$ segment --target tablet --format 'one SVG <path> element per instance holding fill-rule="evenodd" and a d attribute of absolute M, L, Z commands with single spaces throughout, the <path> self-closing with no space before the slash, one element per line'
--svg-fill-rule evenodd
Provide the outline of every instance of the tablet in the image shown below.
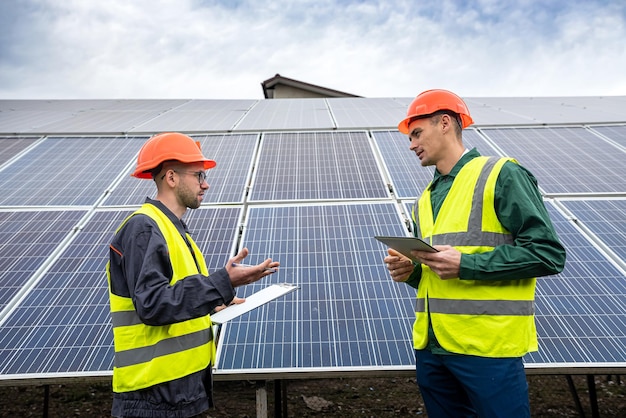
<path fill-rule="evenodd" d="M 419 262 L 411 253 L 411 251 L 416 250 L 430 252 L 438 252 L 438 250 L 419 238 L 413 237 L 380 236 L 375 236 L 376 239 L 409 258 L 415 261 Z"/>

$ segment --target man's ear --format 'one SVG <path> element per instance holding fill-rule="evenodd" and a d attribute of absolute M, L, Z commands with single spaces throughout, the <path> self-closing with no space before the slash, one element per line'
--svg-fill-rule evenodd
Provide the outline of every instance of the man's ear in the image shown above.
<path fill-rule="evenodd" d="M 444 114 L 441 115 L 441 117 L 440 121 L 443 133 L 445 133 L 450 129 L 452 128 L 452 121 L 450 115 L 444 113 Z"/>
<path fill-rule="evenodd" d="M 174 178 L 174 170 L 170 168 L 166 170 L 163 181 L 167 183 L 168 185 L 173 186 Z"/>

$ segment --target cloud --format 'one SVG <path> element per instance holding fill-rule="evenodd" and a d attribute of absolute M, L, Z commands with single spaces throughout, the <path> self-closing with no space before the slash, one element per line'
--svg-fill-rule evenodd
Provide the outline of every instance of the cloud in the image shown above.
<path fill-rule="evenodd" d="M 357 0 L 250 1 L 148 0 L 99 2 L 40 0 L 2 2 L 0 23 L 7 29 L 0 37 L 0 98 L 263 98 L 260 83 L 276 74 L 368 97 L 409 97 L 429 88 L 447 88 L 465 96 L 626 95 L 626 46 L 626 5 L 619 0 L 564 1 L 521 0 L 515 3 L 492 0 L 415 2 L 407 0 L 379 1 Z"/>

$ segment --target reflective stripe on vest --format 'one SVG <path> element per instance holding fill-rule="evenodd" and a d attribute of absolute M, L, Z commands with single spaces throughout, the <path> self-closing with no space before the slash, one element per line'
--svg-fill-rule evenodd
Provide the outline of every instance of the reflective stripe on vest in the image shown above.
<path fill-rule="evenodd" d="M 456 314 L 481 315 L 534 315 L 535 311 L 533 301 L 484 300 L 470 300 L 446 299 L 432 298 L 429 299 L 429 312 L 433 313 Z M 416 305 L 416 312 L 426 313 L 426 298 L 417 298 Z"/>
<path fill-rule="evenodd" d="M 438 234 L 430 239 L 431 245 L 473 246 L 487 246 L 494 247 L 498 245 L 508 244 L 512 244 L 513 240 L 510 234 L 502 234 L 483 231 L 483 207 L 482 202 L 488 178 L 499 159 L 495 157 L 482 157 L 487 159 L 477 180 L 472 199 L 472 204 L 469 216 L 468 225 L 468 230 L 464 232 Z M 430 237 L 422 237 L 421 230 L 415 209 L 419 207 L 419 201 L 420 197 L 418 197 L 415 202 L 412 214 L 416 230 L 416 236 L 426 240 Z"/>
<path fill-rule="evenodd" d="M 457 314 L 478 315 L 534 315 L 534 305 L 532 301 L 491 300 L 456 300 L 433 298 L 429 298 L 429 311 L 432 313 Z"/>
<path fill-rule="evenodd" d="M 139 364 L 147 362 L 154 358 L 174 354 L 180 351 L 182 347 L 189 349 L 201 346 L 212 340 L 213 336 L 211 329 L 205 329 L 194 333 L 180 336 L 179 337 L 162 340 L 150 346 L 131 349 L 116 353 L 114 361 L 115 367 L 120 368 Z"/>
<path fill-rule="evenodd" d="M 215 358 L 215 348 L 212 332 L 212 324 L 209 315 L 163 326 L 151 326 L 143 323 L 134 308 L 132 299 L 112 294 L 110 287 L 110 271 L 107 263 L 107 274 L 109 281 L 109 291 L 115 350 L 113 377 L 113 391 L 118 392 L 134 391 L 183 377 L 209 367 Z M 208 275 L 205 261 L 198 247 L 187 233 L 186 237 L 195 253 L 195 261 L 184 240 L 174 225 L 165 214 L 153 205 L 145 204 L 134 214 L 145 214 L 155 221 L 167 244 L 173 273 L 170 283 L 172 285 L 188 276 L 199 273 Z M 129 217 L 122 224 L 117 231 L 128 221 Z"/>
<path fill-rule="evenodd" d="M 413 331 L 414 345 L 416 349 L 424 348 L 428 341 L 429 320 L 441 346 L 450 352 L 491 357 L 515 357 L 536 350 L 537 344 L 534 320 L 534 301 L 535 279 L 492 281 L 449 279 L 441 280 L 428 266 L 422 265 L 422 278 L 419 285 L 416 306 L 416 319 Z M 500 171 L 505 162 L 515 160 L 484 157 L 476 157 L 467 163 L 460 171 L 442 205 L 435 223 L 428 187 L 418 201 L 413 211 L 414 220 L 418 226 L 417 235 L 435 245 L 451 245 L 461 252 L 468 254 L 492 251 L 495 246 L 514 243 L 512 236 L 500 223 L 495 213 L 495 184 Z"/>

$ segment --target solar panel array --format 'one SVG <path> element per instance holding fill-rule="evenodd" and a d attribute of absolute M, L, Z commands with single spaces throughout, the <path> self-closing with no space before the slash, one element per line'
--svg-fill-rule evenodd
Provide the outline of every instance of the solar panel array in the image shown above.
<path fill-rule="evenodd" d="M 619 259 L 626 262 L 626 200 L 610 200 L 603 199 L 599 200 L 566 200 L 561 203 L 571 211 L 574 217 L 579 220 L 611 250 L 616 254 Z"/>
<path fill-rule="evenodd" d="M 49 137 L 9 164 L 0 173 L 0 206 L 34 206 L 93 205 L 102 197 L 107 187 L 130 162 L 129 156 L 135 155 L 147 138 L 143 137 L 96 137 L 92 138 L 78 137 Z"/>
<path fill-rule="evenodd" d="M 533 367 L 540 367 L 548 365 L 565 366 L 604 364 L 615 364 L 623 367 L 626 360 L 626 315 L 623 310 L 626 305 L 626 286 L 624 272 L 611 263 L 607 263 L 607 258 L 562 215 L 551 205 L 547 205 L 552 221 L 561 241 L 567 249 L 567 262 L 564 270 L 560 275 L 538 278 L 536 310 L 540 350 L 526 355 L 525 362 Z"/>
<path fill-rule="evenodd" d="M 364 132 L 329 132 L 325 133 L 313 132 L 301 133 L 268 133 L 263 136 L 261 153 L 250 197 L 251 201 L 356 199 L 372 199 L 388 197 L 388 192 L 383 182 L 371 148 L 368 143 L 368 135 Z"/>
<path fill-rule="evenodd" d="M 433 178 L 434 168 L 421 166 L 415 154 L 409 150 L 409 142 L 407 136 L 397 131 L 374 131 L 373 136 L 377 147 L 382 155 L 389 178 L 394 187 L 395 195 L 399 198 L 414 198 L 421 193 Z M 476 147 L 485 155 L 492 155 L 495 151 L 490 143 L 488 142 L 474 130 L 466 130 L 463 135 L 463 141 L 468 149 Z"/>
<path fill-rule="evenodd" d="M 221 345 L 220 370 L 263 369 L 267 370 L 333 368 L 367 368 L 411 364 L 413 355 L 410 343 L 411 318 L 408 314 L 414 304 L 414 293 L 405 286 L 399 286 L 389 280 L 381 260 L 385 248 L 374 239 L 373 235 L 406 235 L 396 205 L 392 203 L 343 204 L 332 204 L 256 207 L 249 209 L 244 241 L 252 253 L 273 254 L 281 263 L 280 273 L 264 283 L 256 283 L 246 288 L 243 295 L 249 294 L 273 282 L 285 281 L 299 286 L 299 290 L 277 301 L 257 309 L 245 317 L 227 324 Z M 263 261 L 258 257 L 252 262 Z"/>
<path fill-rule="evenodd" d="M 61 135 L 68 134 L 130 134 L 139 135 L 167 131 L 182 131 L 190 133 L 217 133 L 239 131 L 263 132 L 274 131 L 381 129 L 395 128 L 413 97 L 398 98 L 334 98 L 320 99 L 240 100 L 71 100 L 0 100 L 0 135 L 29 134 Z M 516 98 L 465 98 L 476 125 L 485 126 L 526 126 L 576 124 L 623 124 L 626 119 L 626 96 L 610 97 Z"/>
<path fill-rule="evenodd" d="M 0 211 L 0 312 L 10 302 L 29 281 L 55 251 L 66 237 L 73 232 L 80 219 L 85 215 L 86 211 L 34 211 Z"/>
<path fill-rule="evenodd" d="M 210 186 L 204 197 L 204 202 L 237 203 L 243 203 L 244 194 L 258 143 L 258 135 L 250 134 L 238 134 L 224 135 L 191 135 L 193 139 L 200 142 L 204 154 L 218 162 L 216 167 L 207 172 L 207 181 Z M 146 197 L 154 197 L 156 190 L 153 183 L 148 181 L 138 181 L 129 175 L 133 172 L 134 167 L 129 167 L 119 183 L 114 186 L 104 202 L 105 206 L 136 205 L 143 203 Z"/>
<path fill-rule="evenodd" d="M 386 249 L 373 235 L 409 235 L 411 204 L 432 178 L 433 168 L 421 167 L 406 138 L 393 128 L 410 99 L 348 99 L 298 99 L 267 101 L 100 101 L 85 103 L 0 102 L 0 126 L 49 126 L 52 133 L 62 131 L 62 121 L 81 122 L 66 132 L 91 131 L 94 135 L 56 135 L 37 137 L 27 132 L 0 138 L 0 359 L 0 381 L 39 377 L 110 376 L 113 352 L 104 266 L 108 256 L 108 245 L 118 224 L 154 192 L 154 183 L 130 177 L 138 150 L 151 133 L 161 130 L 187 130 L 219 165 L 208 172 L 210 188 L 200 209 L 187 212 L 185 220 L 206 257 L 209 271 L 220 268 L 239 248 L 246 246 L 252 251 L 246 262 L 257 263 L 269 256 L 281 262 L 279 273 L 237 291 L 243 297 L 272 283 L 297 283 L 299 290 L 225 324 L 221 332 L 217 372 L 245 377 L 252 373 L 279 374 L 394 370 L 415 368 L 411 340 L 415 290 L 391 281 L 382 262 Z M 603 367 L 626 368 L 626 265 L 626 182 L 622 174 L 626 168 L 625 125 L 516 127 L 478 124 L 464 132 L 464 143 L 486 155 L 512 156 L 536 175 L 554 224 L 569 254 L 564 273 L 538 280 L 537 310 L 540 350 L 525 357 L 526 366 L 546 370 Z M 479 103 L 476 115 L 497 114 L 492 98 Z M 100 112 L 97 117 L 72 117 L 88 104 Z M 119 127 L 133 122 L 136 136 Z M 34 111 L 35 121 L 17 118 Z M 159 112 L 159 116 L 139 121 L 150 112 Z"/>
<path fill-rule="evenodd" d="M 103 273 L 108 256 L 108 245 L 112 237 L 112 233 L 132 211 L 128 210 L 97 211 L 86 220 L 81 230 L 56 258 L 41 278 L 2 324 L 0 328 L 0 352 L 4 361 L 0 364 L 0 375 L 34 375 L 57 374 L 63 375 L 100 374 L 113 369 L 113 345 L 106 279 Z M 203 208 L 191 212 L 188 221 L 193 224 L 192 235 L 206 256 L 207 267 L 213 270 L 223 267 L 233 250 L 234 235 L 241 220 L 241 207 Z"/>
<path fill-rule="evenodd" d="M 544 127 L 546 128 L 500 129 L 485 129 L 481 131 L 501 148 L 505 155 L 513 156 L 540 180 L 540 186 L 546 194 L 596 193 L 623 193 L 626 188 L 626 179 L 623 175 L 624 167 L 624 149 L 595 135 L 592 130 L 581 127 Z"/>

